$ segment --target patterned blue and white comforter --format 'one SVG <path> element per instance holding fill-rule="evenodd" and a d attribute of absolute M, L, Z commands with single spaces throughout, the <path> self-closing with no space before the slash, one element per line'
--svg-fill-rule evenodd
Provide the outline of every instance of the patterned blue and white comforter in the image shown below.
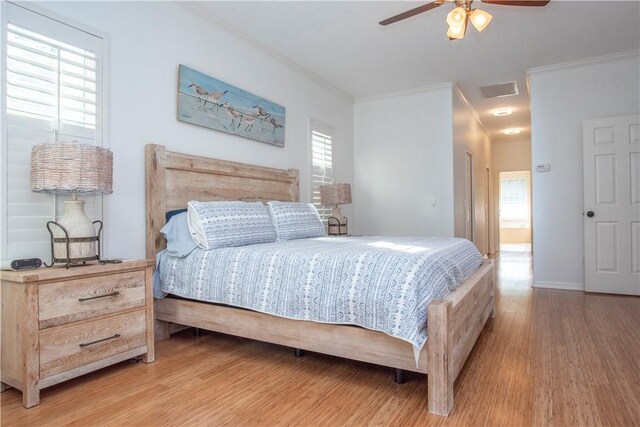
<path fill-rule="evenodd" d="M 196 249 L 184 258 L 176 258 L 161 253 L 159 257 L 155 295 L 160 296 L 167 293 L 191 299 L 230 305 L 283 317 L 325 323 L 354 325 L 382 332 L 411 343 L 417 356 L 427 338 L 427 306 L 430 301 L 442 298 L 455 289 L 482 264 L 482 257 L 473 244 L 465 239 L 430 237 L 355 237 L 347 238 L 323 237 L 208 250 Z"/>

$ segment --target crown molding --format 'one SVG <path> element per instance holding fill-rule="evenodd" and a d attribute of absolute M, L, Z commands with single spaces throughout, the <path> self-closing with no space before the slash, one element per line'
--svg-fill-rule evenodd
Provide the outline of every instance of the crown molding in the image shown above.
<path fill-rule="evenodd" d="M 384 99 L 415 94 L 420 93 L 427 92 L 440 89 L 449 88 L 455 88 L 455 82 L 445 82 L 436 84 L 400 90 L 396 91 L 388 92 L 355 98 L 354 103 L 356 104 L 369 102 Z"/>
<path fill-rule="evenodd" d="M 350 102 L 354 102 L 354 96 L 348 93 L 329 82 L 288 57 L 267 45 L 259 41 L 252 36 L 238 29 L 217 16 L 197 1 L 180 1 L 179 4 L 198 17 L 221 28 L 231 34 L 266 54 L 302 75 L 330 90 L 341 97 Z"/>
<path fill-rule="evenodd" d="M 536 67 L 528 69 L 525 72 L 527 76 L 540 73 L 577 67 L 621 59 L 640 55 L 640 50 L 629 50 L 631 51 L 626 51 L 589 58 L 545 66 Z"/>

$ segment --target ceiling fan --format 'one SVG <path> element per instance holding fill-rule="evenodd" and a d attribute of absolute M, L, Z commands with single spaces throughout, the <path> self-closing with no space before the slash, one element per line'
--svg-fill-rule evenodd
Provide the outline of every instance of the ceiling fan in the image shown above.
<path fill-rule="evenodd" d="M 472 8 L 473 0 L 436 0 L 431 2 L 391 17 L 379 22 L 380 25 L 385 26 L 414 16 L 428 11 L 438 7 L 446 3 L 452 3 L 455 7 L 447 16 L 447 21 L 449 28 L 447 34 L 451 40 L 462 39 L 465 35 L 469 20 L 478 31 L 484 30 L 493 17 L 487 12 L 477 9 Z M 498 5 L 515 6 L 540 7 L 546 6 L 551 0 L 480 0 L 484 3 Z"/>

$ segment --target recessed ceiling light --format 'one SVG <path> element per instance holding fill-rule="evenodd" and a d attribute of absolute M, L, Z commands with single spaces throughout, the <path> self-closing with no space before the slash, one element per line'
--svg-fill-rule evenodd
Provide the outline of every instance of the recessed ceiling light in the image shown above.
<path fill-rule="evenodd" d="M 504 134 L 509 135 L 515 135 L 520 133 L 521 131 L 520 129 L 516 128 L 511 128 L 503 131 Z"/>
<path fill-rule="evenodd" d="M 514 112 L 513 111 L 512 109 L 507 107 L 508 108 L 500 108 L 493 111 L 493 115 L 496 116 L 505 116 L 510 115 Z"/>

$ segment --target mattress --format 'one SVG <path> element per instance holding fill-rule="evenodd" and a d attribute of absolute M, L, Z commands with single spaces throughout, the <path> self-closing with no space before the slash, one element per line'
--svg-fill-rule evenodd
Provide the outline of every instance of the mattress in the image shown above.
<path fill-rule="evenodd" d="M 417 356 L 427 339 L 427 307 L 430 301 L 442 298 L 454 290 L 482 264 L 482 257 L 473 244 L 466 239 L 434 237 L 323 237 L 209 250 L 194 249 L 188 256 L 181 258 L 169 256 L 165 251 L 159 254 L 154 283 L 154 296 L 161 297 L 170 294 L 185 298 L 239 307 L 286 318 L 334 324 L 354 325 L 384 333 L 411 343 Z"/>

